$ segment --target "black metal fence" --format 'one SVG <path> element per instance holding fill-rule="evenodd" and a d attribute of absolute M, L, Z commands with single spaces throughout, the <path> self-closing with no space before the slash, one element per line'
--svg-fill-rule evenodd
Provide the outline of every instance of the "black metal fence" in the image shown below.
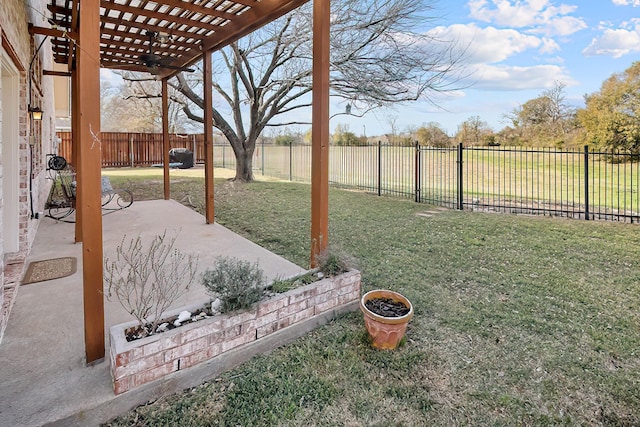
<path fill-rule="evenodd" d="M 636 155 L 620 153 L 589 151 L 586 146 L 583 150 L 566 150 L 530 148 L 470 147 L 435 148 L 416 145 L 412 147 L 394 146 L 379 143 L 367 146 L 330 146 L 329 180 L 332 185 L 363 190 L 380 195 L 390 195 L 409 198 L 419 202 L 459 209 L 558 216 L 578 218 L 632 222 L 640 222 L 640 164 Z M 259 144 L 253 157 L 254 169 L 265 175 L 296 181 L 309 182 L 311 171 L 311 147 L 307 145 L 275 146 Z M 214 156 L 216 166 L 235 168 L 235 159 L 229 146 L 216 146 Z"/>

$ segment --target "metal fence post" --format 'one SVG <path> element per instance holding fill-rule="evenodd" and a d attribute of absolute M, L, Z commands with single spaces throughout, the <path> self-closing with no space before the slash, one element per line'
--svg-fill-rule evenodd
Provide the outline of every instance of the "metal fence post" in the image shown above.
<path fill-rule="evenodd" d="M 420 167 L 421 169 L 420 160 L 420 149 L 418 141 L 415 141 L 415 202 L 418 203 L 420 202 L 420 178 L 421 174 Z"/>
<path fill-rule="evenodd" d="M 381 196 L 381 184 L 382 174 L 381 170 L 382 166 L 382 159 L 381 161 L 382 151 L 381 140 L 379 140 L 378 143 L 378 196 Z"/>
<path fill-rule="evenodd" d="M 262 174 L 264 177 L 265 173 L 264 164 L 265 164 L 264 159 L 265 161 L 264 142 L 264 137 L 265 136 L 261 135 L 261 146 L 262 150 L 261 159 L 261 166 Z"/>
<path fill-rule="evenodd" d="M 584 161 L 585 165 L 584 170 L 584 178 L 585 200 L 585 220 L 590 220 L 589 201 L 589 160 L 589 149 L 588 145 L 584 145 Z"/>
<path fill-rule="evenodd" d="M 459 142 L 457 153 L 457 176 L 458 180 L 457 185 L 457 210 L 463 210 L 463 189 L 464 191 L 463 184 L 463 144 Z"/>

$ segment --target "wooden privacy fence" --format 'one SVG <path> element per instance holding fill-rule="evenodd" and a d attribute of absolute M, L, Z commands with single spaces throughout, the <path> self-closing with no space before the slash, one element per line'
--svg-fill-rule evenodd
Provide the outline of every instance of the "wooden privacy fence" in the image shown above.
<path fill-rule="evenodd" d="M 101 146 L 102 156 L 102 167 L 126 167 L 149 166 L 163 163 L 162 138 L 162 133 L 134 133 L 112 132 L 101 132 L 99 142 Z M 194 152 L 194 162 L 204 162 L 204 134 L 190 134 L 186 135 L 170 134 L 170 148 L 186 148 Z M 57 154 L 70 160 L 72 156 L 71 132 L 57 132 L 60 141 Z"/>

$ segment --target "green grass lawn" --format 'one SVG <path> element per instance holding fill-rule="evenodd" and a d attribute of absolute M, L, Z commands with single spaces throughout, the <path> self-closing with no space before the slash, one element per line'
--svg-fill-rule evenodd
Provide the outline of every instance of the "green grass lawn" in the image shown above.
<path fill-rule="evenodd" d="M 416 215 L 430 208 L 413 202 L 333 189 L 330 193 L 330 243 L 338 249 L 356 258 L 363 275 L 363 289 L 388 288 L 401 292 L 413 302 L 416 313 L 408 328 L 406 344 L 397 351 L 383 352 L 370 349 L 360 313 L 349 314 L 272 353 L 258 357 L 205 385 L 144 405 L 109 425 L 317 426 L 546 425 L 640 425 L 640 229 L 634 225 L 534 217 L 447 211 L 428 218 Z M 310 245 L 310 187 L 305 184 L 260 181 L 246 185 L 221 180 L 216 181 L 216 216 L 219 223 L 302 266 L 308 265 Z M 158 177 L 109 174 L 112 180 L 130 186 L 137 200 L 162 194 Z M 187 199 L 201 210 L 203 187 L 201 177 L 179 177 L 172 190 L 175 199 Z"/>

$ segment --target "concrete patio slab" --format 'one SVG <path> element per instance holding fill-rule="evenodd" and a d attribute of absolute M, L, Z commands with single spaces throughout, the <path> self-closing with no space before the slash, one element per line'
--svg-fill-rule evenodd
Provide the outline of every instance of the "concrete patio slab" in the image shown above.
<path fill-rule="evenodd" d="M 232 353 L 226 359 L 207 364 L 195 370 L 186 370 L 175 373 L 170 380 L 129 392 L 117 398 L 113 392 L 109 371 L 108 350 L 103 362 L 87 367 L 84 362 L 84 332 L 83 328 L 81 244 L 74 244 L 74 225 L 45 218 L 40 224 L 34 245 L 27 262 L 69 256 L 78 257 L 78 271 L 69 277 L 20 286 L 0 349 L 0 426 L 34 426 L 52 423 L 56 425 L 93 425 L 107 419 L 99 419 L 142 403 L 152 397 L 180 390 L 203 378 L 222 371 L 225 366 L 234 364 Z M 177 247 L 183 251 L 198 254 L 200 272 L 212 266 L 216 256 L 227 255 L 259 263 L 268 279 L 292 276 L 301 273 L 303 269 L 217 224 L 205 224 L 204 217 L 174 201 L 158 201 L 136 202 L 128 208 L 103 217 L 104 255 L 111 258 L 124 235 L 149 237 L 167 231 L 169 235 L 178 233 Z M 131 320 L 130 315 L 116 302 L 105 301 L 105 330 L 115 324 Z M 208 297 L 199 282 L 171 308 L 194 304 Z M 296 331 L 287 331 L 291 339 L 302 334 L 309 324 Z M 269 343 L 261 343 L 261 347 L 269 347 Z M 100 407 L 111 408 L 101 412 Z"/>

